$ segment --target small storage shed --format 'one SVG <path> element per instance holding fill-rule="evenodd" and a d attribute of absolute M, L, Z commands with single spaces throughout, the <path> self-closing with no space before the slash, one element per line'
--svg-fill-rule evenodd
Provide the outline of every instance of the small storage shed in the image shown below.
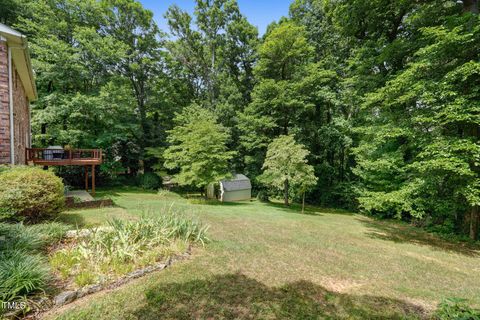
<path fill-rule="evenodd" d="M 220 201 L 225 202 L 245 200 L 251 200 L 251 183 L 249 178 L 244 175 L 240 174 L 236 174 L 233 179 L 227 180 L 220 180 Z"/>

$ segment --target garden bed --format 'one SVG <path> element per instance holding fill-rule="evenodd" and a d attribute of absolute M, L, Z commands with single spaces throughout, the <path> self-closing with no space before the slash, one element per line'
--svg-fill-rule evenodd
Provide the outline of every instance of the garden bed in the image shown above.
<path fill-rule="evenodd" d="M 5 234 L 8 246 L 3 252 L 8 255 L 12 270 L 3 273 L 2 281 L 11 286 L 3 288 L 2 301 L 10 301 L 13 305 L 22 302 L 20 308 L 5 308 L 4 316 L 14 317 L 22 315 L 42 312 L 56 306 L 64 305 L 84 296 L 103 290 L 117 287 L 131 280 L 152 272 L 163 270 L 173 262 L 187 258 L 193 245 L 199 244 L 203 245 L 207 240 L 206 233 L 207 227 L 172 207 L 168 206 L 156 212 L 152 212 L 131 221 L 115 219 L 108 221 L 106 225 L 96 228 L 66 231 L 67 225 L 56 223 L 42 225 L 24 226 L 20 224 L 4 224 L 1 235 Z M 19 250 L 18 257 L 12 253 L 15 249 Z M 28 255 L 24 249 L 30 250 Z"/>

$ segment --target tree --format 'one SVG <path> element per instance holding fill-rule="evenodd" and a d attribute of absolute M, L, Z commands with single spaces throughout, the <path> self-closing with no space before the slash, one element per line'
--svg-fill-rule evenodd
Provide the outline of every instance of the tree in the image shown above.
<path fill-rule="evenodd" d="M 296 143 L 293 135 L 283 135 L 273 140 L 269 145 L 266 157 L 262 169 L 264 170 L 263 174 L 259 177 L 259 181 L 265 184 L 284 192 L 284 201 L 285 205 L 289 206 L 289 196 L 290 188 L 297 189 L 304 199 L 304 194 L 308 188 L 314 186 L 317 180 L 315 176 L 313 167 L 307 163 L 306 157 L 309 155 L 309 151 L 306 150 L 303 145 Z M 302 206 L 302 213 L 304 209 L 304 200 Z"/>
<path fill-rule="evenodd" d="M 220 124 L 218 124 L 216 116 L 210 111 L 197 105 L 192 105 L 183 109 L 182 113 L 176 115 L 174 120 L 176 125 L 172 130 L 168 131 L 168 141 L 171 145 L 164 151 L 165 168 L 179 171 L 174 175 L 174 179 L 178 184 L 193 186 L 199 188 L 203 191 L 210 184 L 229 177 L 229 162 L 234 155 L 234 152 L 228 150 L 226 145 L 230 137 L 226 129 Z"/>
<path fill-rule="evenodd" d="M 11 25 L 15 22 L 21 9 L 21 8 L 20 4 L 18 0 L 2 0 L 2 9 L 0 12 L 0 23 Z"/>
<path fill-rule="evenodd" d="M 144 8 L 141 3 L 134 0 L 103 0 L 102 4 L 107 8 L 105 31 L 105 36 L 111 36 L 124 46 L 123 58 L 115 61 L 115 68 L 130 81 L 136 101 L 136 112 L 141 131 L 138 137 L 137 143 L 140 151 L 140 160 L 144 160 L 145 171 L 150 171 L 151 164 L 146 161 L 145 150 L 152 142 L 152 122 L 149 118 L 149 112 L 154 107 L 151 102 L 156 78 L 162 75 L 162 68 L 163 58 L 161 50 L 161 34 L 153 18 L 153 12 Z"/>
<path fill-rule="evenodd" d="M 242 133 L 240 141 L 246 151 L 245 160 L 247 172 L 251 177 L 259 174 L 263 159 L 268 145 L 272 140 L 280 135 L 288 135 L 294 131 L 300 120 L 301 112 L 310 106 L 306 101 L 306 97 L 302 91 L 301 80 L 307 72 L 308 63 L 311 56 L 312 48 L 307 42 L 304 28 L 288 21 L 286 21 L 271 28 L 259 48 L 259 58 L 254 70 L 257 82 L 252 92 L 252 101 L 240 115 L 239 126 Z"/>

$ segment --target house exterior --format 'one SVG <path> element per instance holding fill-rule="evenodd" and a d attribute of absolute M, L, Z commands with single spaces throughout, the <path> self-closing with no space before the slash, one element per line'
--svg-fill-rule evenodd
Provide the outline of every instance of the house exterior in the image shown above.
<path fill-rule="evenodd" d="M 30 109 L 29 104 L 37 98 L 37 94 L 30 59 L 27 41 L 25 36 L 9 27 L 0 23 L 0 164 L 26 164 L 26 149 L 31 147 Z"/>
<path fill-rule="evenodd" d="M 252 187 L 249 178 L 242 174 L 236 174 L 232 179 L 226 180 L 220 180 L 220 199 L 222 202 L 226 202 L 246 200 L 251 200 L 251 191 Z"/>

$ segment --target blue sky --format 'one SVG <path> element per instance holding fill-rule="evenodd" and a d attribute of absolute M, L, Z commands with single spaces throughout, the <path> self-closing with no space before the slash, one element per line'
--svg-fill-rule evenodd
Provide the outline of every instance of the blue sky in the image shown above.
<path fill-rule="evenodd" d="M 237 0 L 241 11 L 248 19 L 250 23 L 258 27 L 260 35 L 264 33 L 268 24 L 273 21 L 277 20 L 282 16 L 287 16 L 289 6 L 292 0 Z M 195 4 L 195 0 L 139 0 L 143 5 L 146 8 L 154 12 L 154 16 L 157 23 L 162 30 L 168 31 L 168 26 L 163 16 L 169 6 L 175 4 L 193 14 Z"/>

